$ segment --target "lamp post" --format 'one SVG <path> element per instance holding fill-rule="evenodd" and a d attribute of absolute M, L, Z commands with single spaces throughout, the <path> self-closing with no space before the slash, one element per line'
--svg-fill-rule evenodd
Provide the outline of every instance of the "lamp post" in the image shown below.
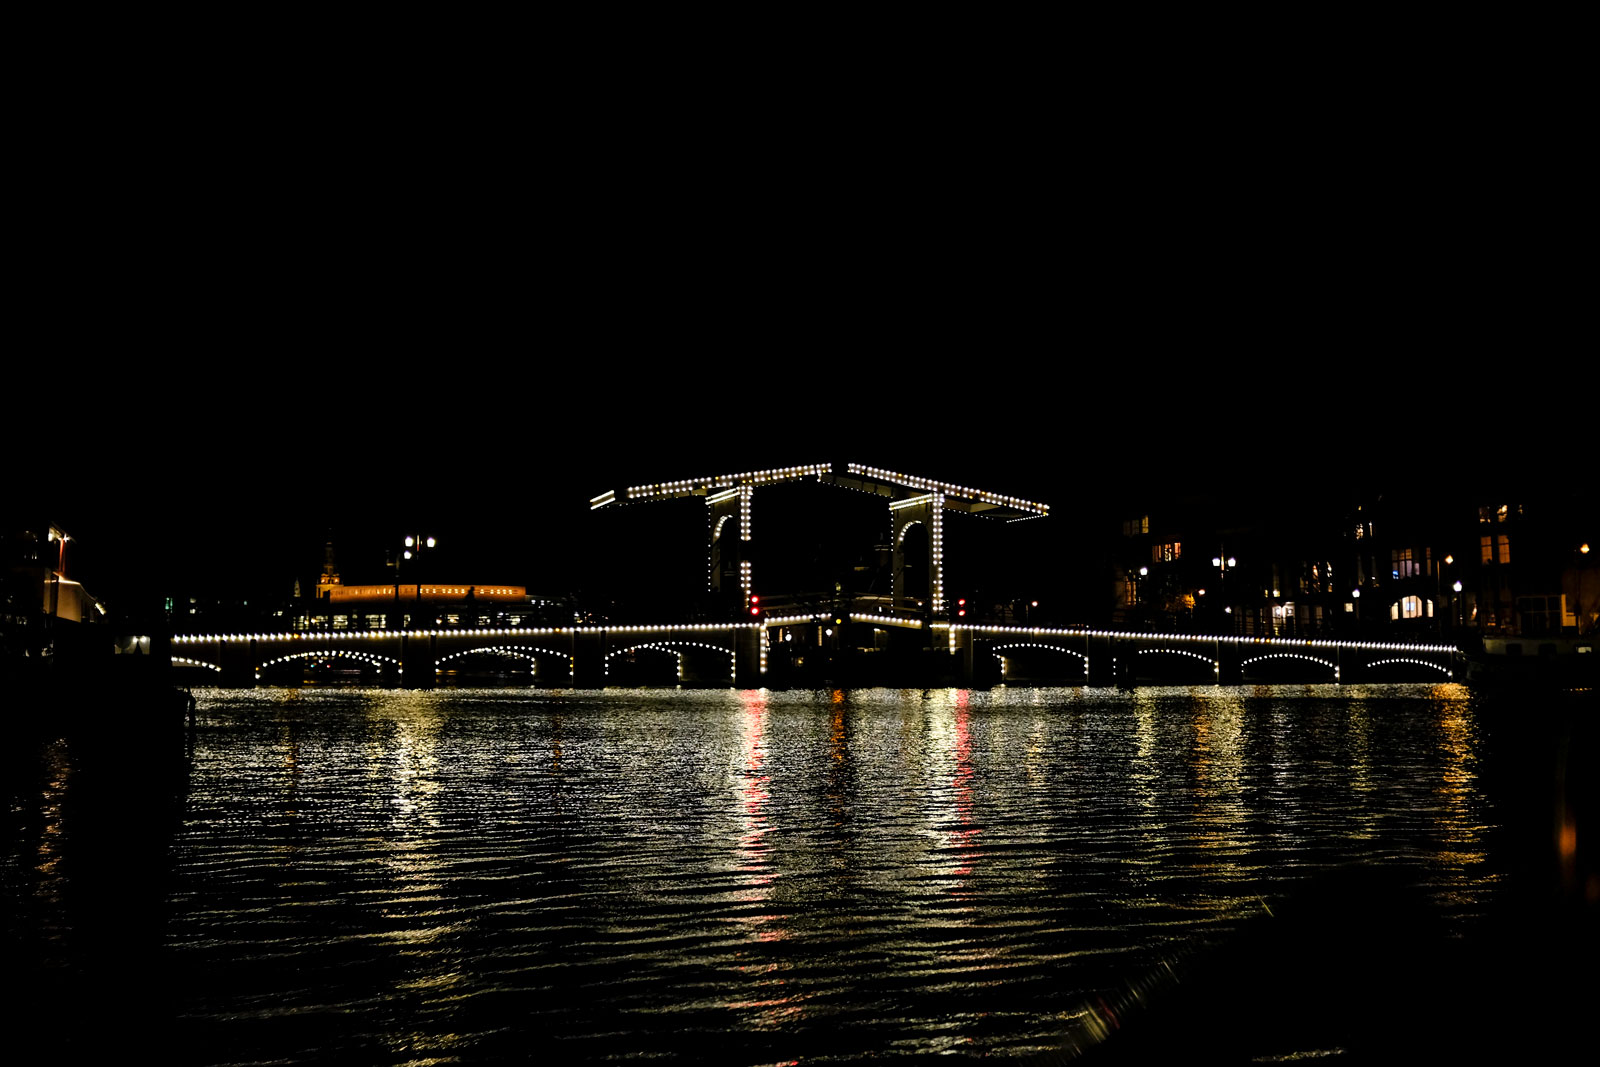
<path fill-rule="evenodd" d="M 397 625 L 403 623 L 403 614 L 400 609 L 400 582 L 402 561 L 420 557 L 421 553 L 426 549 L 430 550 L 436 547 L 437 543 L 435 537 L 417 534 L 407 534 L 404 539 L 404 548 L 395 560 L 395 586 L 396 620 Z M 418 582 L 416 599 L 420 607 L 420 582 Z"/>
<path fill-rule="evenodd" d="M 1225 555 L 1225 547 L 1219 545 L 1219 556 L 1213 557 L 1212 564 L 1219 572 L 1218 590 L 1224 604 L 1225 613 L 1232 615 L 1231 606 L 1227 602 L 1225 581 L 1228 570 L 1237 566 L 1237 560 L 1233 557 Z"/>

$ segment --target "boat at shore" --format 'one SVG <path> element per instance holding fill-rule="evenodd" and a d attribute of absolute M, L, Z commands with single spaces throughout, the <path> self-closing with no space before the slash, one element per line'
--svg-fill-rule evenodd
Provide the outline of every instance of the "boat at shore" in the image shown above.
<path fill-rule="evenodd" d="M 1475 683 L 1495 684 L 1502 683 L 1554 685 L 1564 687 L 1588 687 L 1600 682 L 1600 656 L 1596 655 L 1596 637 L 1545 637 L 1495 636 L 1483 638 L 1481 648 L 1468 657 L 1467 681 Z"/>

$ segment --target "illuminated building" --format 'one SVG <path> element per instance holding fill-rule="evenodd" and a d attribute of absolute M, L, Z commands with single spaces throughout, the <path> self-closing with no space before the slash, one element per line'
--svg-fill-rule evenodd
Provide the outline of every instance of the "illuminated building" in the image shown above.
<path fill-rule="evenodd" d="M 572 611 L 564 600 L 530 596 L 524 586 L 501 584 L 444 583 L 352 585 L 330 583 L 326 588 L 320 585 L 318 599 L 302 606 L 294 625 L 296 630 L 369 631 L 417 628 L 446 628 L 492 626 L 512 628 L 572 622 Z"/>
<path fill-rule="evenodd" d="M 8 650 L 34 656 L 52 646 L 57 623 L 88 624 L 104 622 L 105 607 L 78 582 L 69 577 L 70 535 L 52 523 L 43 522 L 25 527 L 8 527 L 4 530 L 3 617 Z"/>
<path fill-rule="evenodd" d="M 341 584 L 341 579 L 335 563 L 333 542 L 329 540 L 325 546 L 323 571 L 318 578 L 316 593 L 316 599 L 327 599 Z"/>

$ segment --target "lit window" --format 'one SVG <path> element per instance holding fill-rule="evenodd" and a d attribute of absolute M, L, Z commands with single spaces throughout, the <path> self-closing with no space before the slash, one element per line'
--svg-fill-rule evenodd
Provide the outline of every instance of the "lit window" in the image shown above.
<path fill-rule="evenodd" d="M 1402 598 L 1399 605 L 1399 616 L 1408 619 L 1421 617 L 1423 613 L 1423 605 L 1420 597 L 1413 595 L 1409 595 Z M 1393 610 L 1390 616 L 1394 617 Z"/>
<path fill-rule="evenodd" d="M 1392 558 L 1392 573 L 1395 578 L 1413 577 L 1417 575 L 1418 571 L 1410 548 L 1394 549 L 1391 554 Z"/>
<path fill-rule="evenodd" d="M 1510 564 L 1510 557 L 1509 538 L 1503 535 L 1498 538 L 1498 562 L 1504 564 Z"/>
<path fill-rule="evenodd" d="M 1496 516 L 1497 521 L 1502 522 L 1506 521 L 1508 514 L 1508 506 L 1503 504 L 1497 509 Z"/>
<path fill-rule="evenodd" d="M 1489 535 L 1485 535 L 1480 538 L 1481 552 L 1481 563 L 1486 564 L 1493 562 L 1494 556 L 1493 541 L 1493 537 Z"/>

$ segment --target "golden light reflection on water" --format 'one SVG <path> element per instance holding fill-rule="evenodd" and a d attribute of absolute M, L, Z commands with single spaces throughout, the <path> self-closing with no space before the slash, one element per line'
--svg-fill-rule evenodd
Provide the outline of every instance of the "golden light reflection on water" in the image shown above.
<path fill-rule="evenodd" d="M 1190 841 L 1208 854 L 1206 866 L 1229 879 L 1244 879 L 1250 872 L 1234 860 L 1231 854 L 1245 851 L 1244 826 L 1248 813 L 1243 801 L 1242 772 L 1244 764 L 1244 703 L 1232 690 L 1193 701 L 1192 709 L 1194 738 L 1190 762 L 1194 815 Z"/>
<path fill-rule="evenodd" d="M 1157 783 L 1160 777 L 1160 770 L 1156 760 L 1158 713 L 1156 698 L 1157 690 L 1151 689 L 1135 690 L 1133 706 L 1135 750 L 1129 777 L 1132 784 L 1135 803 L 1147 826 L 1153 826 L 1159 822 L 1159 807 L 1157 795 Z"/>
<path fill-rule="evenodd" d="M 1042 785 L 1045 781 L 1046 768 L 1044 755 L 1045 749 L 1045 721 L 1041 718 L 1034 718 L 1030 724 L 1024 747 L 1024 756 L 1023 763 L 1026 779 L 1029 785 L 1035 787 Z"/>
<path fill-rule="evenodd" d="M 288 690 L 284 701 L 277 706 L 278 734 L 284 772 L 281 800 L 281 810 L 286 821 L 293 823 L 300 815 L 299 790 L 301 774 L 299 744 L 300 725 L 302 712 L 297 706 L 300 702 L 299 690 Z"/>
<path fill-rule="evenodd" d="M 235 816 L 188 827 L 186 900 L 209 902 L 219 873 L 260 901 L 310 884 L 248 869 L 223 872 L 207 834 L 248 828 L 226 842 L 234 855 L 267 854 L 284 840 L 249 820 L 281 810 L 318 864 L 330 857 L 372 883 L 351 894 L 321 871 L 324 911 L 290 916 L 289 935 L 315 921 L 335 931 L 304 951 L 309 968 L 330 942 L 379 972 L 384 988 L 431 1005 L 521 989 L 582 974 L 564 1009 L 508 1025 L 518 1035 L 551 1025 L 575 1039 L 624 1042 L 628 1036 L 586 1031 L 597 1011 L 633 1013 L 643 1002 L 724 1014 L 719 1025 L 785 1035 L 812 1027 L 845 996 L 885 1006 L 873 1023 L 914 1034 L 920 1051 L 996 1040 L 997 1016 L 967 1012 L 971 990 L 1040 981 L 1037 973 L 1104 974 L 1106 957 L 1161 945 L 1349 860 L 1402 858 L 1432 880 L 1433 900 L 1472 900 L 1484 851 L 1472 708 L 1446 688 L 1430 690 L 1436 707 L 1359 690 L 1216 688 L 1129 691 L 919 691 L 594 695 L 561 714 L 535 696 L 499 712 L 425 694 L 377 695 L 340 717 L 300 708 L 276 722 L 239 716 L 238 765 L 214 758 L 201 789 L 209 810 Z M 393 1037 L 416 1058 L 453 1048 L 454 1034 L 427 1036 L 407 1023 Z M 493 774 L 505 810 L 480 819 L 481 773 Z M 215 932 L 194 921 L 178 935 L 198 960 Z M 238 801 L 242 773 L 259 774 L 261 809 Z M 938 1018 L 899 1019 L 901 990 L 914 1009 Z M 247 916 L 234 935 L 247 944 L 260 928 Z M 659 1037 L 662 1027 L 639 1014 L 638 1027 Z"/>
<path fill-rule="evenodd" d="M 1487 860 L 1477 778 L 1476 723 L 1468 689 L 1459 683 L 1445 683 L 1433 687 L 1427 696 L 1433 701 L 1438 731 L 1438 746 L 1443 758 L 1434 792 L 1442 801 L 1438 822 L 1442 839 L 1438 858 L 1441 864 L 1460 872 L 1467 885 L 1475 885 L 1479 879 L 1477 871 Z"/>
<path fill-rule="evenodd" d="M 384 800 L 383 832 L 374 839 L 379 860 L 387 870 L 389 885 L 378 911 L 386 922 L 379 939 L 405 950 L 411 962 L 408 981 L 425 983 L 427 987 L 448 986 L 460 980 L 459 963 L 451 953 L 438 951 L 459 933 L 460 921 L 443 922 L 437 905 L 448 861 L 439 855 L 441 780 L 439 749 L 444 716 L 441 704 L 447 698 L 433 692 L 397 690 L 376 693 L 366 709 L 369 724 L 366 766 L 371 794 Z"/>
<path fill-rule="evenodd" d="M 41 826 L 34 856 L 34 870 L 38 876 L 33 885 L 33 896 L 42 903 L 54 906 L 61 903 L 64 884 L 61 867 L 64 841 L 63 808 L 72 777 L 66 741 L 56 740 L 47 747 L 44 754 L 47 776 L 41 788 L 38 805 Z"/>

